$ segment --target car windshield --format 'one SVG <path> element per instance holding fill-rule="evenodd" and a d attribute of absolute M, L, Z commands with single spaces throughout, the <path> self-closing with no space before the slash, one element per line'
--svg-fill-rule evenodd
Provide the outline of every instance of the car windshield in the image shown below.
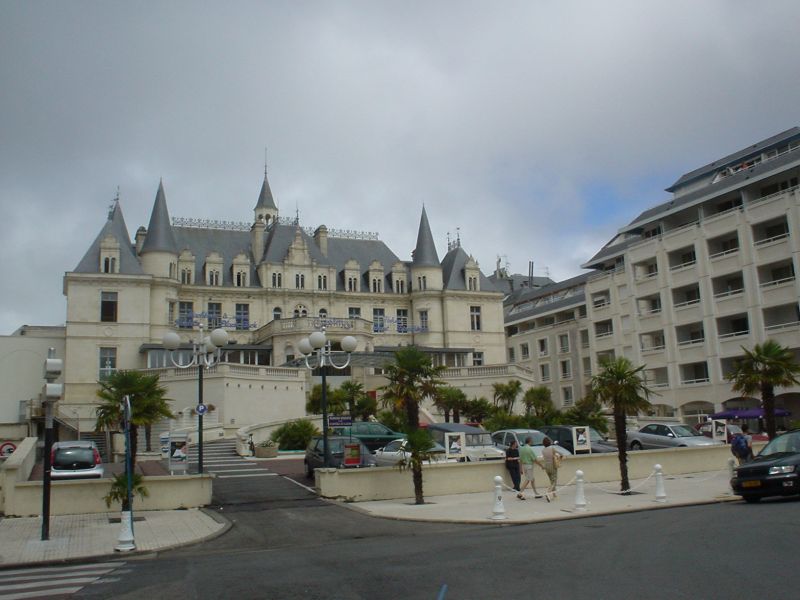
<path fill-rule="evenodd" d="M 759 456 L 767 456 L 782 453 L 795 453 L 800 452 L 800 431 L 797 431 L 779 436 L 772 440 L 763 448 L 759 454 Z"/>
<path fill-rule="evenodd" d="M 699 432 L 687 426 L 683 425 L 677 425 L 670 428 L 677 437 L 688 437 L 703 436 Z"/>
<path fill-rule="evenodd" d="M 524 445 L 527 438 L 530 437 L 534 446 L 542 445 L 545 437 L 545 434 L 539 431 L 533 430 L 528 430 L 528 431 L 517 433 L 520 445 Z"/>
<path fill-rule="evenodd" d="M 466 434 L 466 446 L 489 446 L 493 445 L 491 437 L 489 433 L 482 433 L 478 434 Z"/>

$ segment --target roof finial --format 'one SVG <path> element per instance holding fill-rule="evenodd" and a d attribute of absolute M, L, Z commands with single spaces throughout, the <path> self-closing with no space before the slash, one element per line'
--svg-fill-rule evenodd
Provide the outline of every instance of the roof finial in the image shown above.
<path fill-rule="evenodd" d="M 265 145 L 265 158 L 264 171 L 265 179 L 267 176 L 267 148 Z"/>
<path fill-rule="evenodd" d="M 460 236 L 460 227 L 457 227 L 456 230 L 457 230 L 456 235 L 456 243 L 457 247 L 461 247 Z"/>
<path fill-rule="evenodd" d="M 296 201 L 296 212 L 295 225 L 299 227 L 300 219 L 299 204 Z"/>

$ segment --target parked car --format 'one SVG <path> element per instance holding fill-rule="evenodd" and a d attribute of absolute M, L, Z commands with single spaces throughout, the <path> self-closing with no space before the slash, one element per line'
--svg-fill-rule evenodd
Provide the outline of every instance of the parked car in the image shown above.
<path fill-rule="evenodd" d="M 379 422 L 355 422 L 348 426 L 331 428 L 330 433 L 333 435 L 359 438 L 372 452 L 384 446 L 395 439 L 407 437 L 404 433 L 394 431 Z"/>
<path fill-rule="evenodd" d="M 734 493 L 743 497 L 745 501 L 750 503 L 757 502 L 763 497 L 800 494 L 800 482 L 797 477 L 800 472 L 800 430 L 794 430 L 778 436 L 768 443 L 753 460 L 734 469 L 734 475 L 730 482 Z"/>
<path fill-rule="evenodd" d="M 95 443 L 87 440 L 74 440 L 76 441 L 55 442 L 52 447 L 51 454 L 51 479 L 102 478 L 104 474 L 104 469 L 99 451 Z"/>
<path fill-rule="evenodd" d="M 713 422 L 709 421 L 699 423 L 694 426 L 696 430 L 706 437 L 712 437 L 712 430 Z M 734 424 L 727 424 L 726 428 L 727 430 L 726 441 L 730 444 L 733 436 L 742 432 L 742 428 Z M 753 433 L 751 435 L 753 441 L 768 441 L 769 437 L 765 434 Z"/>
<path fill-rule="evenodd" d="M 631 450 L 668 448 L 677 447 L 723 445 L 721 441 L 708 438 L 689 426 L 677 423 L 655 423 L 645 425 L 637 431 L 627 431 L 628 445 Z"/>
<path fill-rule="evenodd" d="M 403 438 L 391 442 L 384 447 L 377 450 L 374 455 L 377 466 L 394 466 L 403 460 L 407 461 L 410 456 L 410 452 L 406 450 L 407 439 Z M 440 444 L 434 441 L 434 445 L 429 451 L 431 458 L 429 462 L 444 462 L 447 460 L 446 455 L 446 449 Z"/>
<path fill-rule="evenodd" d="M 490 434 L 484 429 L 458 423 L 437 423 L 427 426 L 434 440 L 442 446 L 446 446 L 446 433 L 464 434 L 465 440 L 465 448 L 459 450 L 458 454 L 463 455 L 465 461 L 503 460 L 505 456 L 504 452 L 495 447 Z"/>
<path fill-rule="evenodd" d="M 375 458 L 364 443 L 357 438 L 337 436 L 329 436 L 328 440 L 330 457 L 329 468 L 349 468 L 372 467 L 376 466 Z M 304 463 L 307 476 L 312 478 L 315 468 L 324 468 L 324 444 L 322 436 L 314 436 L 306 449 Z M 345 446 L 353 444 L 359 444 L 360 459 L 358 465 L 345 465 Z"/>
<path fill-rule="evenodd" d="M 537 457 L 541 457 L 544 448 L 543 443 L 546 434 L 539 430 L 529 429 L 510 429 L 506 430 L 500 430 L 492 433 L 492 439 L 496 447 L 505 453 L 513 439 L 518 442 L 519 447 L 522 447 L 529 436 L 532 440 L 532 446 Z M 570 451 L 556 443 L 555 447 L 560 454 L 565 456 L 571 454 Z"/>
<path fill-rule="evenodd" d="M 574 453 L 573 435 L 571 426 L 543 426 L 538 429 L 560 446 Z M 617 452 L 617 447 L 609 441 L 596 430 L 591 427 L 587 427 L 589 435 L 589 440 L 592 453 L 606 453 Z"/>

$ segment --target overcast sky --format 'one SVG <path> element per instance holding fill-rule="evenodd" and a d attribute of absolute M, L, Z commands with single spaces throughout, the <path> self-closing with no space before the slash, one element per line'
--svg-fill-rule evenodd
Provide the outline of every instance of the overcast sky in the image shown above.
<path fill-rule="evenodd" d="M 580 266 L 640 211 L 669 197 L 663 190 L 685 172 L 800 123 L 798 74 L 800 2 L 690 1 L 649 2 L 489 1 L 359 2 L 86 2 L 1 0 L 0 5 L 0 279 L 5 290 L 0 308 L 0 335 L 26 324 L 61 324 L 65 321 L 62 275 L 74 269 L 104 223 L 118 186 L 129 233 L 147 224 L 159 181 L 163 177 L 170 215 L 251 222 L 263 175 L 266 146 L 271 187 L 283 216 L 299 212 L 302 225 L 375 231 L 401 259 L 409 260 L 424 203 L 441 259 L 450 232 L 490 275 L 499 255 L 513 272 L 526 273 L 531 259 L 537 273 L 559 280 L 580 273 Z"/>

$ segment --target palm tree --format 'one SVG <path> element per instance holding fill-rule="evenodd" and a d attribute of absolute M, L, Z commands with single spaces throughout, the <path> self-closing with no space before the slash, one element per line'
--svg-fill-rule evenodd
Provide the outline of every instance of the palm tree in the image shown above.
<path fill-rule="evenodd" d="M 469 421 L 480 423 L 482 422 L 493 414 L 494 410 L 491 403 L 483 397 L 479 398 L 477 397 L 466 402 L 463 409 L 464 414 Z"/>
<path fill-rule="evenodd" d="M 771 439 L 775 437 L 776 430 L 775 417 L 775 387 L 784 387 L 800 384 L 797 377 L 800 372 L 800 366 L 795 359 L 793 351 L 789 348 L 780 346 L 776 341 L 766 340 L 762 345 L 756 344 L 751 352 L 743 347 L 745 356 L 735 361 L 733 371 L 725 378 L 732 382 L 732 390 L 741 392 L 743 396 L 751 396 L 760 391 L 767 433 Z"/>
<path fill-rule="evenodd" d="M 621 479 L 621 492 L 626 493 L 630 491 L 627 466 L 627 452 L 626 415 L 635 415 L 651 406 L 648 398 L 654 393 L 644 382 L 641 373 L 646 366 L 633 367 L 632 363 L 625 357 L 601 360 L 599 373 L 592 377 L 590 384 L 590 392 L 595 399 L 606 405 L 611 407 L 613 412 Z"/>
<path fill-rule="evenodd" d="M 122 402 L 125 396 L 129 396 L 131 409 L 130 421 L 131 453 L 131 463 L 135 465 L 138 443 L 137 431 L 140 426 L 148 426 L 166 418 L 174 418 L 169 406 L 166 396 L 167 389 L 159 384 L 159 376 L 146 374 L 135 370 L 118 370 L 109 375 L 105 380 L 98 382 L 101 387 L 97 392 L 97 396 L 103 401 L 96 409 L 96 429 L 114 428 L 121 429 L 123 420 Z"/>
<path fill-rule="evenodd" d="M 462 390 L 449 386 L 444 386 L 439 389 L 437 394 L 433 399 L 434 405 L 443 413 L 446 424 L 450 422 L 450 416 L 452 411 L 453 418 L 453 422 L 460 422 L 460 412 L 463 405 L 466 400 L 466 396 Z"/>
<path fill-rule="evenodd" d="M 522 388 L 522 383 L 518 380 L 512 380 L 506 383 L 496 383 L 492 384 L 494 402 L 496 407 L 500 407 L 508 413 L 512 413 L 515 402 Z"/>
<path fill-rule="evenodd" d="M 338 415 L 344 413 L 346 406 L 346 399 L 341 387 L 338 388 L 328 389 L 326 397 L 327 409 L 330 414 Z M 308 414 L 322 414 L 322 388 L 321 384 L 315 384 L 308 395 L 305 408 Z"/>
<path fill-rule="evenodd" d="M 433 366 L 430 357 L 414 346 L 406 346 L 395 352 L 394 362 L 387 364 L 385 368 L 388 384 L 382 388 L 384 393 L 382 400 L 386 406 L 391 406 L 405 413 L 407 429 L 410 441 L 416 439 L 415 433 L 419 427 L 419 406 L 425 397 L 436 398 L 439 388 L 444 384 L 437 378 L 445 368 Z M 423 444 L 412 443 L 410 462 L 414 487 L 416 504 L 423 504 L 422 465 Z"/>
<path fill-rule="evenodd" d="M 357 406 L 362 400 L 365 395 L 366 395 L 362 384 L 352 380 L 348 380 L 341 384 L 338 389 L 340 390 L 343 399 L 348 409 L 351 418 L 354 422 L 356 419 Z"/>
<path fill-rule="evenodd" d="M 525 415 L 528 417 L 533 416 L 541 419 L 545 419 L 555 411 L 555 407 L 552 401 L 551 390 L 544 386 L 538 386 L 527 389 L 523 397 L 523 402 L 525 406 Z"/>

